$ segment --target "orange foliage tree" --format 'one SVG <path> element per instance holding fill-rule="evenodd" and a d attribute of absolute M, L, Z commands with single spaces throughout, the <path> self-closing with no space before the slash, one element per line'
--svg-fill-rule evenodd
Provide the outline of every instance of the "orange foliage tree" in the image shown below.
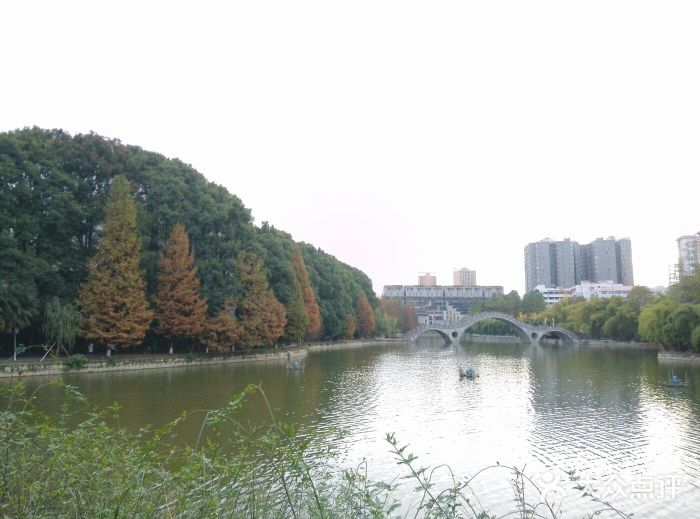
<path fill-rule="evenodd" d="M 129 183 L 124 176 L 116 176 L 112 183 L 106 208 L 106 219 L 104 225 L 104 238 L 99 244 L 95 255 L 88 265 L 87 280 L 81 285 L 77 305 L 81 314 L 79 334 L 87 340 L 108 346 L 129 347 L 141 343 L 151 322 L 153 313 L 146 300 L 144 276 L 140 268 L 140 247 L 136 225 L 136 207 L 132 197 Z"/>
<path fill-rule="evenodd" d="M 157 308 L 155 317 L 157 321 L 156 331 L 171 341 L 171 353 L 173 340 L 180 339 L 196 339 L 202 335 L 206 318 L 207 305 L 205 300 L 200 297 L 200 282 L 196 275 L 197 269 L 195 264 L 194 253 L 190 250 L 188 237 L 184 227 L 177 223 L 173 228 L 159 259 L 157 277 L 157 290 L 154 298 Z"/>
<path fill-rule="evenodd" d="M 357 332 L 358 336 L 364 338 L 372 336 L 374 334 L 376 327 L 376 323 L 374 313 L 364 292 L 360 292 L 356 306 L 355 314 L 357 325 Z"/>
<path fill-rule="evenodd" d="M 241 330 L 235 315 L 236 305 L 236 301 L 230 298 L 225 301 L 224 306 L 218 315 L 208 320 L 205 324 L 205 331 L 203 335 L 203 341 L 206 346 L 213 351 L 220 352 L 233 350 L 235 345 L 239 340 L 241 336 Z"/>
<path fill-rule="evenodd" d="M 312 287 L 309 278 L 305 263 L 299 250 L 295 248 L 292 254 L 292 263 L 296 278 L 302 293 L 304 303 L 309 319 L 306 331 L 306 338 L 312 338 L 318 336 L 321 328 L 321 321 L 320 310 Z"/>
<path fill-rule="evenodd" d="M 243 288 L 243 295 L 236 311 L 241 333 L 239 343 L 246 349 L 271 345 L 283 334 L 287 320 L 284 306 L 276 298 L 262 269 L 262 263 L 255 254 L 247 252 L 241 252 L 238 257 L 236 268 L 236 273 L 239 281 Z"/>

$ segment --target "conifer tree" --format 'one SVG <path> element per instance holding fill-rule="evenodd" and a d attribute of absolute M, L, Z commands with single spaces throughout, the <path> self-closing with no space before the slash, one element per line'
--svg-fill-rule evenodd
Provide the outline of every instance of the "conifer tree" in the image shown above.
<path fill-rule="evenodd" d="M 309 338 L 315 337 L 320 333 L 321 323 L 320 310 L 312 287 L 309 278 L 305 263 L 299 250 L 295 248 L 292 254 L 292 263 L 297 281 L 301 290 L 306 311 L 309 319 L 305 335 Z"/>
<path fill-rule="evenodd" d="M 203 337 L 204 344 L 210 349 L 217 352 L 229 351 L 233 351 L 235 345 L 239 340 L 241 336 L 241 330 L 235 315 L 236 307 L 236 301 L 230 298 L 225 301 L 223 308 L 217 316 L 207 320 Z"/>
<path fill-rule="evenodd" d="M 365 338 L 374 334 L 376 327 L 376 323 L 374 313 L 364 292 L 361 291 L 356 305 L 356 311 L 357 333 L 359 337 Z"/>
<path fill-rule="evenodd" d="M 88 267 L 87 278 L 80 288 L 80 294 L 77 303 L 81 314 L 80 335 L 87 340 L 106 345 L 110 348 L 114 346 L 129 347 L 141 343 L 152 320 L 152 312 L 146 300 L 143 273 L 139 267 L 140 245 L 136 229 L 136 207 L 131 195 L 130 184 L 124 176 L 118 176 L 113 179 L 106 208 L 106 219 L 104 225 L 104 237 Z"/>
<path fill-rule="evenodd" d="M 183 226 L 178 224 L 174 226 L 158 262 L 157 285 L 157 290 L 154 298 L 156 306 L 155 318 L 157 322 L 156 331 L 171 340 L 171 354 L 172 344 L 176 339 L 194 339 L 200 337 L 204 329 L 207 308 L 206 301 L 200 297 L 200 282 L 196 274 L 198 269 L 195 265 L 194 254 L 190 249 L 188 236 Z"/>
<path fill-rule="evenodd" d="M 351 339 L 354 337 L 357 327 L 356 319 L 354 315 L 348 314 L 345 319 L 343 331 L 343 337 L 346 339 Z"/>
<path fill-rule="evenodd" d="M 287 303 L 286 308 L 287 325 L 285 326 L 284 338 L 291 342 L 301 342 L 305 337 L 310 319 L 304 301 L 303 294 L 296 279 L 293 284 L 293 288 L 294 292 L 291 300 Z"/>
<path fill-rule="evenodd" d="M 282 335 L 287 321 L 284 307 L 276 298 L 270 287 L 263 271 L 261 261 L 254 254 L 247 252 L 241 252 L 238 258 L 236 268 L 238 280 L 243 288 L 243 296 L 238 306 L 237 313 L 238 320 L 241 330 L 240 344 L 246 349 L 270 345 Z"/>

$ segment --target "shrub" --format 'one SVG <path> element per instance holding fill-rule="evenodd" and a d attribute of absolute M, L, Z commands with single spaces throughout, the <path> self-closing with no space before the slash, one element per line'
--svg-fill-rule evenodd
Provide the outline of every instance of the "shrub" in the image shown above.
<path fill-rule="evenodd" d="M 87 364 L 88 360 L 86 356 L 82 354 L 74 354 L 69 357 L 64 363 L 64 368 L 67 370 L 84 368 Z"/>

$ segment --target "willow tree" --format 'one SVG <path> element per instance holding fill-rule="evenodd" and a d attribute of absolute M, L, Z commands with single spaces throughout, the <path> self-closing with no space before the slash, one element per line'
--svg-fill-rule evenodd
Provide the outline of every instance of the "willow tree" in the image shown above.
<path fill-rule="evenodd" d="M 108 346 L 108 356 L 112 347 L 130 347 L 141 343 L 151 322 L 153 313 L 146 300 L 144 277 L 140 267 L 140 241 L 137 235 L 136 218 L 136 207 L 132 197 L 129 183 L 124 176 L 116 176 L 112 183 L 106 208 L 106 217 L 104 225 L 104 236 L 88 266 L 87 279 L 81 286 L 77 305 L 81 314 L 79 333 L 84 339 Z"/>
<path fill-rule="evenodd" d="M 200 282 L 197 276 L 197 268 L 195 264 L 194 253 L 190 250 L 188 237 L 184 227 L 178 224 L 174 226 L 161 254 L 158 264 L 157 281 L 157 290 L 154 298 L 156 306 L 155 318 L 157 322 L 156 331 L 170 340 L 170 354 L 173 350 L 173 344 L 176 339 L 195 339 L 201 337 L 205 325 L 207 305 L 205 300 L 200 297 Z"/>
<path fill-rule="evenodd" d="M 276 298 L 268 283 L 267 279 L 263 271 L 261 262 L 256 255 L 244 251 L 239 254 L 236 266 L 236 273 L 239 282 L 243 289 L 243 294 L 236 313 L 241 332 L 240 343 L 245 349 L 270 345 L 283 335 L 286 322 L 285 308 Z"/>
<path fill-rule="evenodd" d="M 321 324 L 320 310 L 312 287 L 309 278 L 305 263 L 301 254 L 296 247 L 292 254 L 292 264 L 295 274 L 296 279 L 302 294 L 304 304 L 308 318 L 308 323 L 306 328 L 305 335 L 308 338 L 316 337 L 320 332 Z"/>

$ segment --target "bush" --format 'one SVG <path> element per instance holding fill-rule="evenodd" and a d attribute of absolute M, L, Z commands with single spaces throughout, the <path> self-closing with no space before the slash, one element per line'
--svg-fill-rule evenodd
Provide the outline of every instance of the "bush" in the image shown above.
<path fill-rule="evenodd" d="M 67 370 L 84 368 L 88 364 L 88 359 L 85 355 L 81 354 L 74 354 L 69 357 L 64 363 L 64 368 Z"/>

